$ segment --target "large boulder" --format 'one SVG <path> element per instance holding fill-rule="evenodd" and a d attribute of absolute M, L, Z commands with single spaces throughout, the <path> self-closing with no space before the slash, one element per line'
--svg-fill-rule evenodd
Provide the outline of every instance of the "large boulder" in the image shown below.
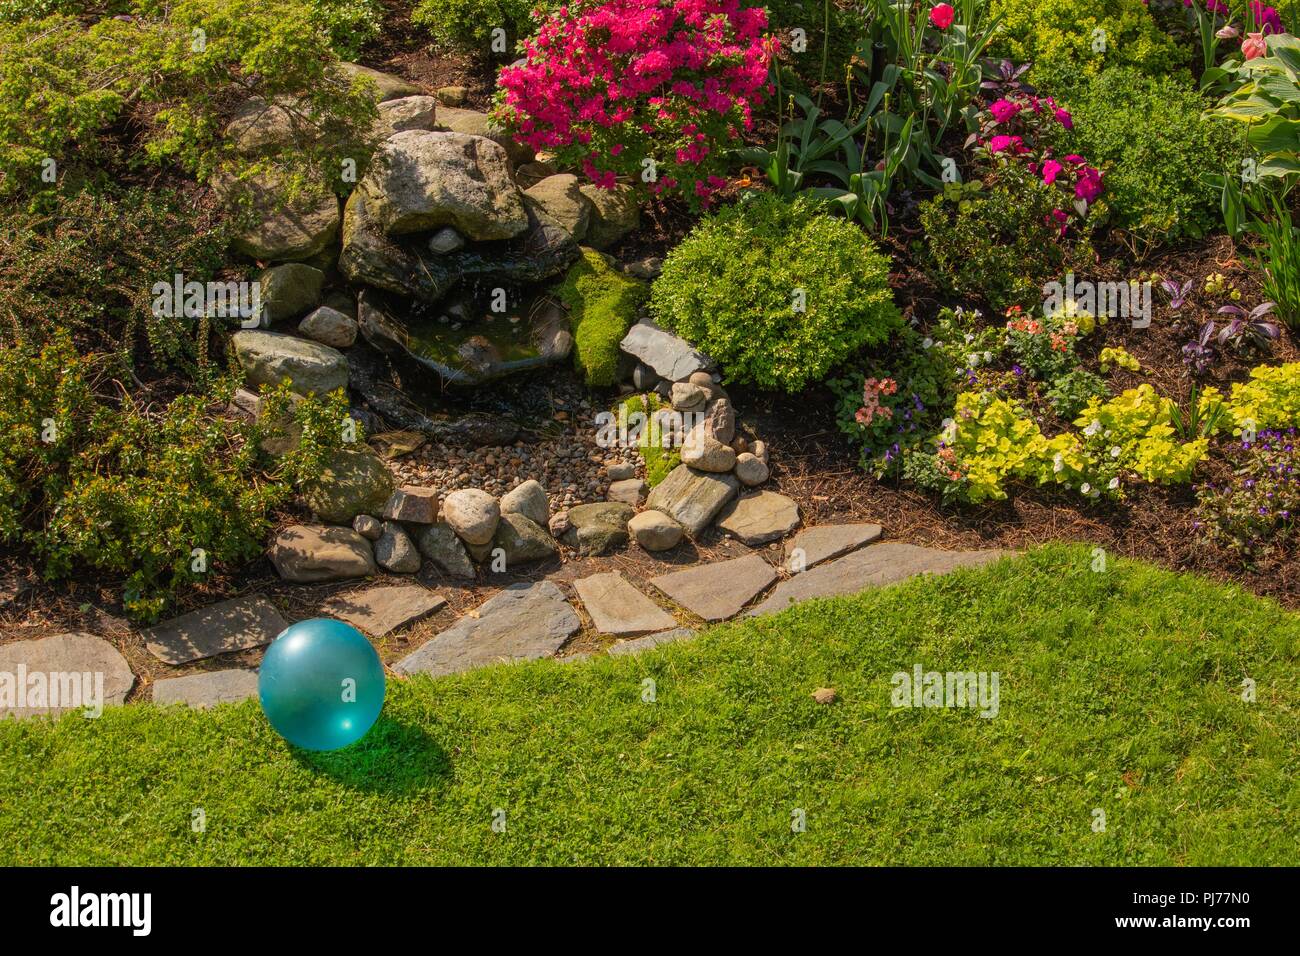
<path fill-rule="evenodd" d="M 292 262 L 264 269 L 257 277 L 260 287 L 260 299 L 263 317 L 268 323 L 298 317 L 315 308 L 320 302 L 325 279 L 324 273 L 304 263 Z"/>
<path fill-rule="evenodd" d="M 232 345 L 236 358 L 245 372 L 246 382 L 251 386 L 275 385 L 288 380 L 294 392 L 304 395 L 322 395 L 348 386 L 348 366 L 345 357 L 338 351 L 322 344 L 288 335 L 258 330 L 242 330 L 232 335 Z"/>
<path fill-rule="evenodd" d="M 521 514 L 515 513 L 503 513 L 491 542 L 492 551 L 501 548 L 505 561 L 505 570 L 512 570 L 516 565 L 548 559 L 558 553 L 558 548 L 545 528 Z"/>
<path fill-rule="evenodd" d="M 314 583 L 364 577 L 375 574 L 376 568 L 371 543 L 351 528 L 316 525 L 296 525 L 286 528 L 277 535 L 270 551 L 270 559 L 283 580 L 299 583 Z"/>
<path fill-rule="evenodd" d="M 571 234 L 575 240 L 580 241 L 587 235 L 594 208 L 591 200 L 582 194 L 578 178 L 571 174 L 559 174 L 545 178 L 525 190 L 524 194 L 536 202 Z"/>
<path fill-rule="evenodd" d="M 219 198 L 228 203 L 240 195 L 246 196 L 251 211 L 249 224 L 232 240 L 232 248 L 239 253 L 262 262 L 279 262 L 311 259 L 326 251 L 338 239 L 341 221 L 340 203 L 336 195 L 324 188 L 307 189 L 290 198 L 280 174 L 274 171 L 258 173 L 241 184 L 225 177 L 214 181 L 213 188 Z"/>
<path fill-rule="evenodd" d="M 386 139 L 399 132 L 411 130 L 432 130 L 435 126 L 437 102 L 433 97 L 420 95 L 404 97 L 383 102 L 378 107 L 379 116 L 375 124 L 374 131 L 378 139 Z"/>
<path fill-rule="evenodd" d="M 728 502 L 736 496 L 740 484 L 733 475 L 698 472 L 683 464 L 674 469 L 666 478 L 652 489 L 647 500 L 647 508 L 661 511 L 676 520 L 693 537 L 700 534 Z"/>
<path fill-rule="evenodd" d="M 608 554 L 629 542 L 628 523 L 635 513 L 634 508 L 622 502 L 606 502 L 580 505 L 568 510 L 570 528 L 561 536 L 565 544 L 576 549 L 583 556 L 598 556 Z"/>
<path fill-rule="evenodd" d="M 359 187 L 368 199 L 370 211 L 381 230 L 391 238 L 450 225 L 473 240 L 495 240 L 512 238 L 528 230 L 528 221 L 519 192 L 510 177 L 505 151 L 490 139 L 458 133 L 409 130 L 395 134 L 384 143 Z"/>
<path fill-rule="evenodd" d="M 518 165 L 532 161 L 533 155 L 531 148 L 514 140 L 512 136 L 494 122 L 488 114 L 473 110 L 445 106 L 438 111 L 438 126 L 462 134 L 485 137 L 495 142 L 504 149 L 511 163 Z"/>
<path fill-rule="evenodd" d="M 601 250 L 611 247 L 639 226 L 639 208 L 634 194 L 628 186 L 620 185 L 612 189 L 605 189 L 589 183 L 580 187 L 580 193 L 592 203 L 593 209 L 585 241 L 586 245 Z"/>
<path fill-rule="evenodd" d="M 337 450 L 330 456 L 318 477 L 303 488 L 303 497 L 306 503 L 323 521 L 339 524 L 351 523 L 356 516 L 380 514 L 394 491 L 395 479 L 385 463 L 367 448 L 344 448 Z"/>
<path fill-rule="evenodd" d="M 550 514 L 548 497 L 544 487 L 534 479 L 529 479 L 516 487 L 501 498 L 500 509 L 503 515 L 513 513 L 522 515 L 539 525 L 545 526 L 549 521 Z"/>
<path fill-rule="evenodd" d="M 347 202 L 342 229 L 343 245 L 338 268 L 354 282 L 434 304 L 463 282 L 483 287 L 535 284 L 563 272 L 578 258 L 580 248 L 570 233 L 527 195 L 522 198 L 528 223 L 525 233 L 505 242 L 475 243 L 448 253 L 434 253 L 422 237 L 394 239 L 386 235 L 372 212 L 373 203 L 358 189 Z"/>
<path fill-rule="evenodd" d="M 474 567 L 463 543 L 449 525 L 444 522 L 424 527 L 417 533 L 416 542 L 420 551 L 444 572 L 454 577 L 471 580 L 475 575 Z"/>
<path fill-rule="evenodd" d="M 376 102 L 381 103 L 403 97 L 408 97 L 423 93 L 419 87 L 399 77 L 357 64 L 345 61 L 337 64 L 337 71 L 347 78 L 363 77 L 373 84 Z"/>
<path fill-rule="evenodd" d="M 459 489 L 448 494 L 443 501 L 443 518 L 462 540 L 471 545 L 483 546 L 491 542 L 501 516 L 499 504 L 493 496 L 479 489 Z"/>

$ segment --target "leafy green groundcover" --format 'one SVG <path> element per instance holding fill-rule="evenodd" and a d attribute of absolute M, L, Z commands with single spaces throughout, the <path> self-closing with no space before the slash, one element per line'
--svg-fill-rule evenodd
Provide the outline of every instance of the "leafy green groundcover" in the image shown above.
<path fill-rule="evenodd" d="M 356 748 L 327 757 L 291 752 L 268 728 L 254 701 L 201 714 L 132 705 L 99 718 L 0 724 L 0 852 L 17 863 L 507 863 L 1280 864 L 1293 862 L 1300 797 L 1294 783 L 1300 756 L 1300 619 L 1237 589 L 1118 560 L 1098 574 L 1086 546 L 1052 546 L 1021 559 L 850 598 L 805 604 L 777 617 L 729 625 L 642 657 L 496 667 L 449 679 L 394 682 L 381 724 Z M 988 721 L 970 710 L 892 709 L 890 677 L 919 663 L 933 670 L 999 671 L 1000 714 Z M 809 694 L 821 685 L 838 688 L 840 701 L 819 706 Z M 1256 703 L 1242 701 L 1240 684 L 1247 675 L 1258 683 Z M 806 833 L 790 828 L 795 807 L 806 811 Z M 1095 808 L 1106 811 L 1106 832 L 1092 831 Z M 656 701 L 642 702 L 645 678 L 656 681 Z M 190 829 L 195 809 L 205 812 L 206 833 Z M 496 808 L 505 810 L 505 832 L 491 828 Z"/>

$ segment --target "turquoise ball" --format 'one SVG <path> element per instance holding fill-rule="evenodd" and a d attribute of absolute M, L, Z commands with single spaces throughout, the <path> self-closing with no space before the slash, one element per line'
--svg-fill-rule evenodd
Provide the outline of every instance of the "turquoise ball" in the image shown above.
<path fill-rule="evenodd" d="M 262 709 L 273 728 L 291 744 L 312 751 L 333 751 L 347 746 L 364 737 L 380 714 L 386 693 L 383 665 L 375 649 L 361 632 L 343 621 L 331 619 L 310 619 L 291 625 L 278 636 L 266 651 L 259 673 L 258 691 Z"/>

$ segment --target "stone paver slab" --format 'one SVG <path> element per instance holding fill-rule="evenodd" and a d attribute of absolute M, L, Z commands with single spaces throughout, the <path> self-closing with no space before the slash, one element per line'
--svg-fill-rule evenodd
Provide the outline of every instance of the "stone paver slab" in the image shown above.
<path fill-rule="evenodd" d="M 96 715 L 106 706 L 121 705 L 136 680 L 124 657 L 107 641 L 93 634 L 76 631 L 42 639 L 16 641 L 0 646 L 0 718 L 12 716 L 20 718 L 76 710 Z"/>
<path fill-rule="evenodd" d="M 243 650 L 268 644 L 288 626 L 274 605 L 262 595 L 252 595 L 229 600 L 190 612 L 143 631 L 147 649 L 165 663 L 176 665 L 235 651 Z"/>
<path fill-rule="evenodd" d="M 376 586 L 331 597 L 323 606 L 324 613 L 352 624 L 373 637 L 381 637 L 407 624 L 442 608 L 447 602 L 443 597 L 421 586 L 412 584 L 397 586 Z"/>
<path fill-rule="evenodd" d="M 581 625 L 576 613 L 553 582 L 542 581 L 531 585 L 519 584 L 506 588 L 478 608 L 475 616 L 466 616 L 399 662 L 394 669 L 403 674 L 426 673 L 437 677 L 499 662 L 552 656 Z"/>
<path fill-rule="evenodd" d="M 683 627 L 652 634 L 620 642 L 607 650 L 611 656 L 633 655 L 671 642 L 692 638 L 697 634 L 696 630 Z"/>
<path fill-rule="evenodd" d="M 922 573 L 941 574 L 961 566 L 976 566 L 988 563 L 1003 555 L 1001 551 L 952 552 L 896 542 L 887 542 L 867 547 L 831 562 L 798 574 L 782 582 L 763 603 L 749 612 L 750 617 L 778 612 L 796 603 L 814 598 L 852 594 L 874 587 L 891 584 Z"/>
<path fill-rule="evenodd" d="M 801 565 L 800 570 L 808 570 L 825 561 L 844 555 L 880 538 L 883 529 L 877 524 L 843 524 L 839 525 L 821 525 L 803 530 L 787 543 L 785 551 L 785 568 L 793 572 Z M 802 561 L 795 561 L 797 555 Z"/>
<path fill-rule="evenodd" d="M 218 704 L 238 702 L 258 695 L 258 673 L 250 669 L 228 669 L 159 680 L 153 686 L 153 701 L 159 705 L 183 704 L 198 709 L 206 709 Z"/>
<path fill-rule="evenodd" d="M 792 531 L 799 523 L 799 512 L 797 504 L 786 496 L 771 491 L 764 491 L 737 499 L 723 512 L 717 526 L 750 547 L 761 545 L 780 538 Z"/>
<path fill-rule="evenodd" d="M 606 572 L 576 580 L 573 585 L 599 632 L 619 636 L 640 634 L 674 628 L 675 619 L 632 585 L 619 572 Z"/>
<path fill-rule="evenodd" d="M 652 578 L 650 583 L 688 610 L 707 621 L 723 620 L 734 616 L 753 598 L 777 579 L 774 569 L 756 553 L 744 557 L 702 565 Z"/>

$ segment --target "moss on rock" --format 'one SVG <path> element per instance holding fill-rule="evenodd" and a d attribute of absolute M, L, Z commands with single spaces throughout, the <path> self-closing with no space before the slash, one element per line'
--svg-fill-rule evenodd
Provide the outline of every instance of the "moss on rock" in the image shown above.
<path fill-rule="evenodd" d="M 601 253 L 583 247 L 581 257 L 570 269 L 556 293 L 568 309 L 575 342 L 575 364 L 589 386 L 611 386 L 617 381 L 619 344 L 635 320 L 637 311 L 647 297 L 648 287 L 645 283 L 619 273 Z"/>

